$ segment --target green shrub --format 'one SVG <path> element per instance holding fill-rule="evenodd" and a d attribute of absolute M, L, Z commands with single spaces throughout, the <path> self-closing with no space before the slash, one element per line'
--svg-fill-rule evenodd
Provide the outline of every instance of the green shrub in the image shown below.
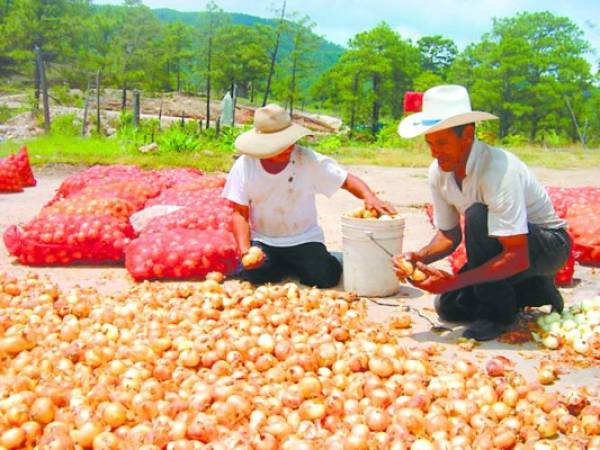
<path fill-rule="evenodd" d="M 398 124 L 397 122 L 392 122 L 385 124 L 383 128 L 378 132 L 377 137 L 375 142 L 378 147 L 387 148 L 401 148 L 406 147 L 411 145 L 411 141 L 401 138 L 397 132 Z"/>
<path fill-rule="evenodd" d="M 7 105 L 1 104 L 0 104 L 0 124 L 4 123 L 9 120 L 12 116 L 12 111 Z"/>
<path fill-rule="evenodd" d="M 565 136 L 559 134 L 553 129 L 549 130 L 544 130 L 541 134 L 540 139 L 540 143 L 548 147 L 555 148 L 567 146 L 570 144 L 569 138 Z"/>
<path fill-rule="evenodd" d="M 338 152 L 343 145 L 343 139 L 341 135 L 337 134 L 331 134 L 316 138 L 315 144 L 312 145 L 318 152 L 326 154 L 334 154 Z"/>
<path fill-rule="evenodd" d="M 200 141 L 195 134 L 187 134 L 186 130 L 179 125 L 172 125 L 171 127 L 162 132 L 156 141 L 159 145 L 160 149 L 164 151 L 168 151 L 183 152 L 196 150 L 200 146 Z"/>
<path fill-rule="evenodd" d="M 511 134 L 502 139 L 502 144 L 507 147 L 515 147 L 522 146 L 528 143 L 528 139 L 524 136 L 519 134 Z"/>
<path fill-rule="evenodd" d="M 76 136 L 80 134 L 81 130 L 81 122 L 76 119 L 76 113 L 70 113 L 68 114 L 60 115 L 52 117 L 51 126 L 51 132 L 56 135 L 72 136 Z"/>

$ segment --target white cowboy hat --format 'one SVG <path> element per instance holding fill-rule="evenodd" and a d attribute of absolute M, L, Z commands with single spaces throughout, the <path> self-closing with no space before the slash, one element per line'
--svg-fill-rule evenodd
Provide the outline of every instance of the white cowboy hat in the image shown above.
<path fill-rule="evenodd" d="M 306 128 L 292 122 L 289 114 L 280 106 L 275 104 L 271 104 L 255 110 L 254 121 L 254 128 L 240 135 L 235 141 L 235 147 L 242 153 L 254 157 L 262 159 L 272 157 L 280 153 L 305 136 L 314 134 L 313 132 Z"/>
<path fill-rule="evenodd" d="M 457 85 L 439 85 L 424 92 L 422 112 L 413 114 L 403 119 L 400 123 L 398 129 L 399 135 L 404 138 L 410 138 L 440 130 L 485 120 L 499 119 L 495 115 L 480 111 L 472 111 L 469 95 L 465 87 Z"/>

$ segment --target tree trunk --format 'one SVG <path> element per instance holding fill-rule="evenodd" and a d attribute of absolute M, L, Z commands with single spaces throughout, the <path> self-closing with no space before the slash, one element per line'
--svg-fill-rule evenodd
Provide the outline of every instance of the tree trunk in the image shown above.
<path fill-rule="evenodd" d="M 178 93 L 181 91 L 181 71 L 178 63 L 177 70 L 177 87 L 176 89 Z"/>
<path fill-rule="evenodd" d="M 372 134 L 374 137 L 377 133 L 377 129 L 379 117 L 380 110 L 379 95 L 379 82 L 380 84 L 379 74 L 373 74 L 373 89 L 375 97 L 372 107 L 372 121 L 371 128 Z"/>
<path fill-rule="evenodd" d="M 50 130 L 51 125 L 50 120 L 49 100 L 48 95 L 48 87 L 46 82 L 45 67 L 44 62 L 42 56 L 42 52 L 40 48 L 36 45 L 35 49 L 37 60 L 37 65 L 39 70 L 40 86 L 42 93 L 43 98 L 44 114 L 44 129 L 47 134 Z"/>
<path fill-rule="evenodd" d="M 34 96 L 33 113 L 37 112 L 39 109 L 40 86 L 40 71 L 38 65 L 37 54 L 36 57 L 34 67 Z"/>
<path fill-rule="evenodd" d="M 100 102 L 100 91 L 101 73 L 101 69 L 99 68 L 97 72 L 96 79 L 96 112 L 97 118 L 96 116 L 97 124 L 97 132 L 99 136 L 101 133 L 101 125 Z"/>
<path fill-rule="evenodd" d="M 87 120 L 88 114 L 89 103 L 90 87 L 90 83 L 88 79 L 88 83 L 87 85 L 85 101 L 83 114 L 82 127 L 81 133 L 82 137 L 85 137 L 86 133 Z"/>
<path fill-rule="evenodd" d="M 297 62 L 298 58 L 296 53 L 294 56 L 292 68 L 292 75 L 290 89 L 290 95 L 289 99 L 290 103 L 290 117 L 294 116 L 293 115 L 295 95 L 296 83 Z"/>
<path fill-rule="evenodd" d="M 274 74 L 275 66 L 279 47 L 283 24 L 284 18 L 285 18 L 286 0 L 284 0 L 280 19 L 276 35 L 275 46 L 272 54 L 270 66 L 265 93 L 263 100 L 262 107 L 266 106 L 270 93 L 272 78 Z"/>
<path fill-rule="evenodd" d="M 251 82 L 250 89 L 250 103 L 253 104 L 254 102 L 255 91 L 254 84 L 255 83 Z"/>
<path fill-rule="evenodd" d="M 358 92 L 359 78 L 358 72 L 354 77 L 353 84 L 353 99 L 351 112 L 350 123 L 350 131 L 349 136 L 351 140 L 352 138 L 355 125 L 357 101 Z"/>
<path fill-rule="evenodd" d="M 206 129 L 210 129 L 210 110 L 211 88 L 211 70 L 212 48 L 212 35 L 208 42 L 208 49 L 207 72 L 207 96 L 206 119 Z"/>

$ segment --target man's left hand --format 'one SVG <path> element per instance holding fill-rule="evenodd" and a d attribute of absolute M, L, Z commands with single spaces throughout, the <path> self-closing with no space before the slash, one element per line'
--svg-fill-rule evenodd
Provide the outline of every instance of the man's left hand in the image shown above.
<path fill-rule="evenodd" d="M 364 199 L 365 209 L 375 209 L 381 214 L 393 215 L 397 214 L 397 210 L 395 208 L 391 203 L 383 201 L 374 195 Z"/>
<path fill-rule="evenodd" d="M 458 277 L 445 271 L 428 266 L 421 263 L 418 263 L 416 267 L 426 274 L 427 278 L 423 282 L 418 282 L 408 279 L 414 286 L 421 289 L 434 294 L 442 294 L 459 288 L 458 281 Z"/>

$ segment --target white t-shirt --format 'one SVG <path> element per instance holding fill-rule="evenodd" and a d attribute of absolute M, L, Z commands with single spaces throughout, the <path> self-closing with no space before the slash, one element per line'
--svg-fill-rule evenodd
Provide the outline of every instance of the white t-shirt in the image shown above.
<path fill-rule="evenodd" d="M 451 230 L 459 224 L 459 214 L 463 214 L 473 203 L 482 203 L 488 206 L 488 235 L 493 236 L 510 236 L 528 233 L 528 222 L 545 228 L 554 229 L 565 227 L 566 223 L 556 215 L 547 192 L 524 163 L 511 153 L 475 140 L 471 149 L 466 168 L 466 176 L 462 183 L 462 190 L 458 187 L 453 173 L 440 170 L 436 159 L 431 165 L 429 171 L 429 183 L 433 197 L 434 215 L 434 225 L 441 230 Z"/>
<path fill-rule="evenodd" d="M 283 171 L 276 174 L 269 174 L 262 166 L 259 159 L 243 155 L 235 162 L 229 174 L 222 195 L 231 201 L 249 207 L 251 238 L 271 246 L 286 247 L 311 242 L 324 242 L 323 232 L 317 222 L 315 195 L 319 193 L 330 197 L 342 186 L 349 174 L 333 160 L 307 148 L 297 146 L 291 155 L 290 161 Z"/>

